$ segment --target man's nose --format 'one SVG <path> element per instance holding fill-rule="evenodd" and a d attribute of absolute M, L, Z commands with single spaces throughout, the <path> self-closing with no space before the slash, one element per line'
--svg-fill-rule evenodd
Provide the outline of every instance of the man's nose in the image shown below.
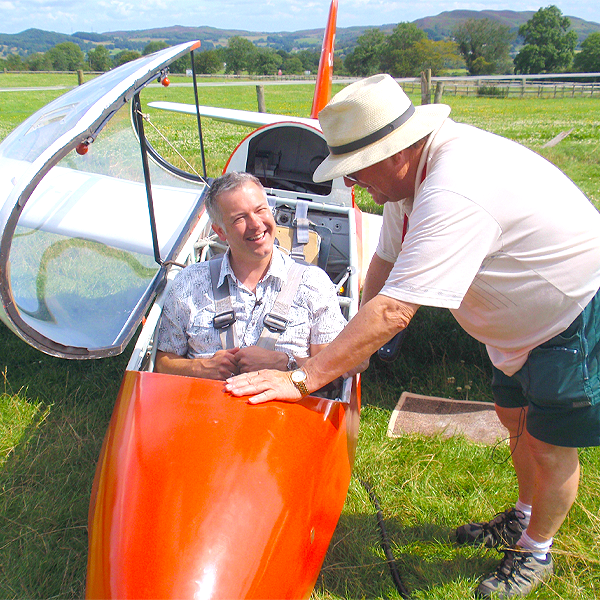
<path fill-rule="evenodd" d="M 262 225 L 262 221 L 258 215 L 254 214 L 250 214 L 248 220 L 248 226 L 253 228 L 257 228 L 261 226 Z"/>

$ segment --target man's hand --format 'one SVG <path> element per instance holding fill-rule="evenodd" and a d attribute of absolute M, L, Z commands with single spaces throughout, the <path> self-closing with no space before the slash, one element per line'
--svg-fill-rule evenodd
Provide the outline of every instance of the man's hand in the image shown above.
<path fill-rule="evenodd" d="M 235 357 L 237 368 L 236 373 L 247 373 L 261 370 L 262 369 L 276 369 L 282 371 L 287 371 L 288 355 L 282 352 L 263 349 L 257 346 L 250 346 L 244 348 L 238 349 Z"/>
<path fill-rule="evenodd" d="M 211 358 L 203 359 L 191 359 L 195 362 L 201 362 L 200 368 L 196 376 L 211 379 L 224 380 L 239 373 L 236 356 L 239 350 L 238 348 L 227 350 L 218 350 Z"/>
<path fill-rule="evenodd" d="M 257 404 L 276 399 L 291 402 L 296 402 L 302 398 L 300 393 L 293 384 L 287 372 L 272 370 L 263 370 L 258 372 L 246 373 L 227 379 L 225 389 L 236 396 L 242 396 L 249 395 L 253 396 L 249 399 L 249 404 Z"/>
<path fill-rule="evenodd" d="M 231 376 L 239 373 L 235 356 L 239 349 L 235 348 L 231 350 L 220 350 L 216 354 L 209 358 L 186 358 L 172 353 L 158 352 L 157 355 L 155 370 L 158 372 L 191 377 L 200 377 L 209 379 L 224 380 Z"/>

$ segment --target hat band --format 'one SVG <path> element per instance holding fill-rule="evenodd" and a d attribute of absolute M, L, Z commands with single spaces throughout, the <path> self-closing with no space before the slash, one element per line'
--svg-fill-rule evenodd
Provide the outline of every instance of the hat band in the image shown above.
<path fill-rule="evenodd" d="M 344 154 L 358 150 L 384 138 L 402 125 L 414 114 L 415 108 L 412 102 L 405 112 L 393 121 L 380 129 L 362 138 L 346 144 L 338 146 L 328 146 L 329 150 L 332 155 L 337 155 Z"/>

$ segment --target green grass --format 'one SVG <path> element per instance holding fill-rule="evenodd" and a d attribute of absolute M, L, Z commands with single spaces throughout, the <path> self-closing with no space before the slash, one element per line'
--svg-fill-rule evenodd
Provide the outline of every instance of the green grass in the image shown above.
<path fill-rule="evenodd" d="M 412 436 L 393 439 L 386 437 L 387 422 L 402 390 L 451 397 L 490 400 L 488 359 L 482 346 L 465 335 L 447 311 L 422 308 L 409 328 L 401 356 L 392 366 L 375 359 L 363 377 L 363 407 L 358 454 L 347 501 L 313 595 L 314 599 L 353 598 L 398 598 L 381 549 L 373 507 L 359 480 L 369 481 L 380 500 L 393 550 L 403 579 L 415 599 L 460 600 L 470 597 L 479 577 L 496 567 L 497 552 L 457 548 L 448 541 L 451 530 L 469 518 L 486 518 L 515 501 L 516 486 L 505 443 L 493 448 L 477 445 L 460 438 L 447 439 Z M 64 361 L 36 352 L 0 324 L 0 469 L 0 598 L 81 598 L 84 588 L 87 546 L 86 527 L 89 496 L 95 465 L 130 349 L 120 357 L 89 362 Z M 599 135 L 600 105 L 597 99 L 499 99 L 447 97 L 455 118 L 512 138 L 541 153 L 567 172 L 598 206 L 600 195 Z M 600 596 L 600 451 L 596 448 L 581 450 L 582 480 L 578 499 L 555 541 L 556 577 L 530 597 L 541 599 L 592 599 Z M 0 93 L 0 139 L 30 114 L 62 92 Z M 216 175 L 247 129 L 204 122 L 210 176 Z M 311 104 L 311 86 L 265 86 L 268 111 L 308 116 Z M 222 88 L 200 88 L 201 103 L 256 110 L 256 93 L 253 86 Z M 193 119 L 157 113 L 151 118 L 188 154 L 198 161 Z M 30 74 L 8 84 L 9 76 L 0 74 L 0 87 L 65 84 L 71 76 L 46 79 Z M 190 88 L 148 89 L 146 98 L 191 101 Z M 553 150 L 541 150 L 543 143 L 574 126 L 574 131 Z M 365 210 L 377 210 L 368 198 L 359 194 L 358 201 Z"/>

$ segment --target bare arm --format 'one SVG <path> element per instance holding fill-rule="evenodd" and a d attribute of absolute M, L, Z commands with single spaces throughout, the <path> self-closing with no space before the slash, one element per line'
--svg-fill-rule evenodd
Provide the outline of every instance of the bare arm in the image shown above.
<path fill-rule="evenodd" d="M 303 368 L 307 375 L 306 385 L 309 391 L 315 391 L 362 362 L 397 333 L 406 327 L 417 310 L 419 305 L 406 303 L 381 295 L 377 295 L 361 307 L 357 314 L 335 340 L 315 356 L 306 361 Z M 301 395 L 292 384 L 287 374 L 271 371 L 261 371 L 257 373 L 246 374 L 229 379 L 226 388 L 235 395 L 253 395 L 252 402 L 257 403 L 275 399 L 297 401 Z"/>
<path fill-rule="evenodd" d="M 216 354 L 209 358 L 199 358 L 191 359 L 172 353 L 158 351 L 156 356 L 155 369 L 156 372 L 192 377 L 200 377 L 211 379 L 225 380 L 233 374 L 239 373 L 236 361 L 236 354 L 237 348 L 232 350 L 220 350 Z"/>
<path fill-rule="evenodd" d="M 387 261 L 374 254 L 368 269 L 363 286 L 361 300 L 361 307 L 375 297 L 382 289 L 393 267 L 393 263 Z"/>

